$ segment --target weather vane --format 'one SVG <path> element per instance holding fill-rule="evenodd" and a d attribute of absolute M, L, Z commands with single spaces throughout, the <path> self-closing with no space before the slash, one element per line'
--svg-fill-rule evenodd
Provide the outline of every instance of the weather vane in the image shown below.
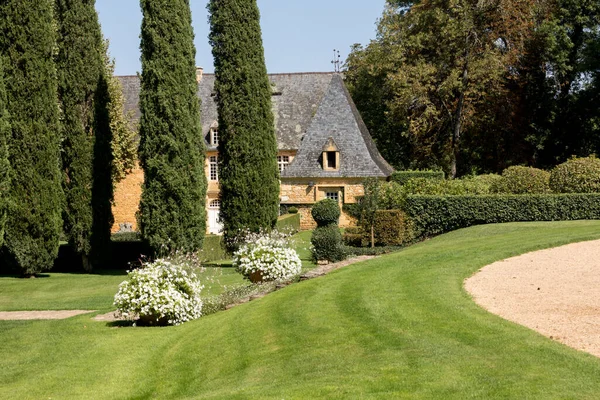
<path fill-rule="evenodd" d="M 337 74 L 338 73 L 341 71 L 341 63 L 340 54 L 339 50 L 334 49 L 333 51 L 334 55 L 333 54 L 333 59 L 331 62 L 334 66 L 334 70 Z"/>

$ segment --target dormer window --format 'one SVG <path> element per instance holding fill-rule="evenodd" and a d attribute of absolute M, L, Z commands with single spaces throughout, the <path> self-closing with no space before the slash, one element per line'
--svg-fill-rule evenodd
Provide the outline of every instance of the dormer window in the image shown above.
<path fill-rule="evenodd" d="M 218 130 L 218 122 L 214 121 L 211 125 L 210 127 L 208 141 L 209 141 L 209 145 L 214 146 L 218 146 L 219 141 Z"/>
<path fill-rule="evenodd" d="M 334 140 L 330 137 L 327 142 L 323 147 L 322 160 L 324 170 L 333 171 L 339 170 L 340 166 L 340 153 L 338 148 Z"/>

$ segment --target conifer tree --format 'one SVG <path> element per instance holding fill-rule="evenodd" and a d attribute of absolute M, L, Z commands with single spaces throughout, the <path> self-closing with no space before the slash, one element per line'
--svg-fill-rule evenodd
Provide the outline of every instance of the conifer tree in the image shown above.
<path fill-rule="evenodd" d="M 12 173 L 9 194 L 9 206 L 3 254 L 6 258 L 3 263 L 10 262 L 21 270 L 24 275 L 32 275 L 43 270 L 51 268 L 58 252 L 61 225 L 61 185 L 59 143 L 59 131 L 56 70 L 53 58 L 56 40 L 53 10 L 54 2 L 50 0 L 8 0 L 0 3 L 0 53 L 4 58 L 5 81 L 7 96 L 7 109 L 12 130 L 8 140 L 9 158 Z"/>
<path fill-rule="evenodd" d="M 204 173 L 204 144 L 201 133 L 200 111 L 195 70 L 195 52 L 189 0 L 141 0 L 143 16 L 141 37 L 142 65 L 140 100 L 140 138 L 139 157 L 145 175 L 139 213 L 139 223 L 143 239 L 155 253 L 178 250 L 195 251 L 201 248 L 206 228 L 205 200 L 207 183 Z"/>
<path fill-rule="evenodd" d="M 92 265 L 89 259 L 92 245 L 92 235 L 110 235 L 110 231 L 106 232 L 97 231 L 93 233 L 94 217 L 92 206 L 94 166 L 94 148 L 96 137 L 110 134 L 106 129 L 106 124 L 95 124 L 97 101 L 105 101 L 98 91 L 104 72 L 103 41 L 95 7 L 95 0 L 56 0 L 56 18 L 58 26 L 58 53 L 56 57 L 59 100 L 61 113 L 62 143 L 63 188 L 65 193 L 64 230 L 73 249 L 82 256 L 84 270 L 91 270 Z M 95 252 L 101 254 L 106 253 L 107 249 Z M 108 242 L 95 240 L 99 244 Z"/>
<path fill-rule="evenodd" d="M 275 224 L 278 216 L 279 196 L 279 175 L 276 161 L 277 149 L 271 105 L 271 90 L 265 64 L 260 25 L 260 16 L 256 0 L 211 0 L 209 6 L 211 31 L 209 36 L 215 63 L 215 88 L 219 119 L 219 176 L 221 191 L 221 206 L 220 213 L 227 242 L 236 237 L 241 230 L 257 231 L 261 229 L 271 229 Z"/>
<path fill-rule="evenodd" d="M 4 241 L 4 230 L 6 221 L 8 201 L 9 179 L 10 178 L 9 173 L 10 166 L 8 160 L 8 149 L 6 143 L 9 133 L 9 128 L 8 117 L 6 113 L 6 94 L 4 84 L 2 61 L 0 57 L 0 247 L 1 249 Z"/>

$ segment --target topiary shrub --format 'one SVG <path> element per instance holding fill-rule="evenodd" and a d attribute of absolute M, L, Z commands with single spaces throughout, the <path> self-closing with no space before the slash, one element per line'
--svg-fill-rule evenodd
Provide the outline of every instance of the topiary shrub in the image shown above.
<path fill-rule="evenodd" d="M 299 211 L 297 207 L 296 207 L 293 206 L 288 208 L 288 213 L 291 214 L 297 214 Z"/>
<path fill-rule="evenodd" d="M 313 250 L 313 258 L 317 261 L 322 261 L 324 260 L 332 262 L 343 260 L 346 256 L 342 243 L 342 236 L 338 227 L 337 224 L 331 224 L 324 226 L 319 226 L 314 230 L 311 238 L 311 242 L 314 247 Z"/>
<path fill-rule="evenodd" d="M 400 246 L 415 240 L 415 235 L 412 220 L 408 217 L 406 213 L 400 210 L 380 210 L 376 212 L 374 228 L 375 240 L 377 245 L 388 246 Z"/>
<path fill-rule="evenodd" d="M 541 169 L 519 166 L 511 166 L 503 171 L 502 178 L 494 182 L 491 186 L 490 190 L 494 193 L 517 194 L 542 194 L 550 192 L 549 179 L 550 181 L 550 173 Z"/>
<path fill-rule="evenodd" d="M 345 254 L 342 244 L 342 237 L 339 229 L 338 222 L 341 212 L 338 203 L 331 199 L 325 199 L 316 203 L 312 208 L 311 213 L 318 226 L 313 232 L 311 239 L 313 246 L 313 258 L 317 261 L 338 261 L 345 258 Z"/>
<path fill-rule="evenodd" d="M 251 234 L 245 238 L 245 243 L 233 254 L 233 264 L 234 268 L 252 282 L 255 283 L 267 281 L 279 281 L 288 280 L 301 272 L 301 261 L 296 251 L 290 248 L 290 244 L 286 235 L 273 230 L 270 234 Z"/>
<path fill-rule="evenodd" d="M 121 315 L 127 318 L 139 318 L 138 322 L 148 325 L 178 325 L 190 320 L 199 318 L 202 314 L 202 304 L 200 293 L 203 287 L 198 280 L 195 274 L 187 271 L 182 266 L 174 264 L 167 260 L 159 259 L 153 262 L 145 264 L 142 268 L 128 272 L 128 279 L 120 284 L 118 292 L 115 296 L 114 303 Z"/>
<path fill-rule="evenodd" d="M 550 187 L 554 193 L 596 193 L 600 192 L 600 159 L 593 157 L 583 158 L 573 158 L 557 166 L 551 171 L 550 180 Z"/>
<path fill-rule="evenodd" d="M 315 204 L 312 208 L 311 213 L 312 217 L 316 222 L 318 226 L 326 226 L 332 224 L 337 224 L 341 213 L 338 203 L 334 200 L 330 199 L 323 199 Z"/>

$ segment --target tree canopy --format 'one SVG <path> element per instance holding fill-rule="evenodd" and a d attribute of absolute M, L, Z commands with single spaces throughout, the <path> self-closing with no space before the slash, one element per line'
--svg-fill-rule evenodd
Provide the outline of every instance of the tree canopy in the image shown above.
<path fill-rule="evenodd" d="M 599 59 L 597 50 L 599 41 L 598 2 L 583 0 L 504 0 L 486 1 L 464 0 L 426 0 L 411 2 L 389 0 L 378 26 L 378 37 L 365 47 L 355 46 L 346 63 L 346 79 L 355 100 L 384 156 L 398 168 L 441 167 L 453 176 L 466 173 L 499 171 L 511 164 L 553 165 L 571 155 L 598 152 L 598 112 L 592 101 L 597 98 Z"/>

